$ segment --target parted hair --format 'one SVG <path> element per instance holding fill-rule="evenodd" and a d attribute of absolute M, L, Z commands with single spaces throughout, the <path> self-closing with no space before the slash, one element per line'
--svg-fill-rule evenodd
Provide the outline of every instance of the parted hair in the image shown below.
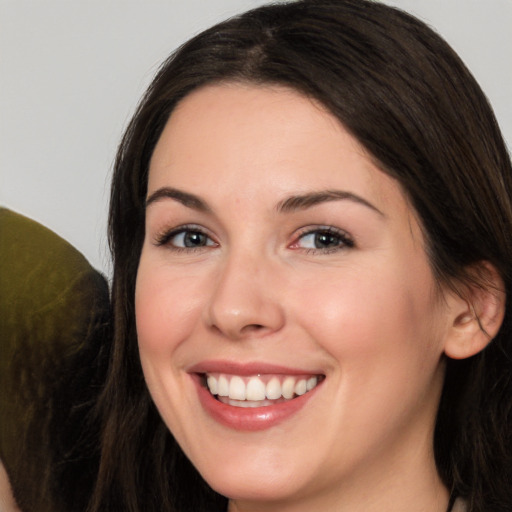
<path fill-rule="evenodd" d="M 424 233 L 429 260 L 437 281 L 462 291 L 464 284 L 486 286 L 484 278 L 473 271 L 480 262 L 488 261 L 499 271 L 508 297 L 512 290 L 512 171 L 510 157 L 490 105 L 474 78 L 451 47 L 423 22 L 395 8 L 369 0 L 304 0 L 266 5 L 209 28 L 186 43 L 164 62 L 131 120 L 120 145 L 115 164 L 110 203 L 109 236 L 114 265 L 112 292 L 114 334 L 108 380 L 97 410 L 102 419 L 101 465 L 89 512 L 120 510 L 128 512 L 197 511 L 225 510 L 227 500 L 210 489 L 188 461 L 159 416 L 146 389 L 137 350 L 134 299 L 136 274 L 143 241 L 149 162 L 158 139 L 174 108 L 187 94 L 209 83 L 232 82 L 287 86 L 323 104 L 364 147 L 381 170 L 397 180 L 418 216 Z M 434 451 L 438 472 L 451 494 L 466 499 L 470 512 L 504 512 L 512 510 L 512 301 L 507 302 L 504 322 L 498 334 L 485 350 L 466 360 L 447 360 L 445 381 L 434 434 Z"/>

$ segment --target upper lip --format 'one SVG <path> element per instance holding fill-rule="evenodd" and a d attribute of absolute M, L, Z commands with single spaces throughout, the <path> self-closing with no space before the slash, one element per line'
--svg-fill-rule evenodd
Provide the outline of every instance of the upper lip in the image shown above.
<path fill-rule="evenodd" d="M 188 368 L 188 373 L 204 374 L 213 373 L 220 373 L 243 376 L 248 376 L 260 374 L 304 375 L 323 375 L 323 372 L 316 369 L 291 367 L 272 363 L 252 361 L 253 362 L 236 362 L 224 360 L 204 360 Z"/>

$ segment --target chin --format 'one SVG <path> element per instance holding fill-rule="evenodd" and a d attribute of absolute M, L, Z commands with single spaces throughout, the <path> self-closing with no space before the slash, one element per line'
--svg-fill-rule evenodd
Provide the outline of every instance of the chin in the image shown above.
<path fill-rule="evenodd" d="M 306 492 L 309 487 L 313 486 L 314 474 L 318 475 L 321 471 L 314 469 L 314 464 L 301 464 L 297 458 L 298 450 L 293 455 L 294 460 L 287 460 L 286 454 L 270 453 L 273 451 L 268 449 L 260 451 L 260 457 L 241 453 L 241 449 L 238 450 L 240 457 L 230 457 L 231 453 L 225 453 L 222 457 L 216 456 L 209 459 L 223 462 L 214 464 L 208 461 L 193 461 L 208 484 L 218 493 L 232 500 L 276 502 L 287 501 Z"/>
<path fill-rule="evenodd" d="M 228 476 L 224 474 L 224 476 L 215 476 L 207 480 L 209 484 L 215 491 L 231 500 L 244 501 L 276 502 L 289 500 L 293 496 L 298 493 L 298 482 L 294 477 L 290 476 L 275 478 L 269 475 L 255 475 L 251 474 L 237 475 L 233 474 Z"/>

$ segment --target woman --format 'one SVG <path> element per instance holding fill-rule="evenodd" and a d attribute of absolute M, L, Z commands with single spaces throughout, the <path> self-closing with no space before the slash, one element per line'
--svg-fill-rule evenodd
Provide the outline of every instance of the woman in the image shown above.
<path fill-rule="evenodd" d="M 314 0 L 263 7 L 214 27 L 189 41 L 163 65 L 128 128 L 118 153 L 111 197 L 110 233 L 114 259 L 113 299 L 115 334 L 109 378 L 101 404 L 104 420 L 101 468 L 90 510 L 268 511 L 337 510 L 506 511 L 512 507 L 510 435 L 511 375 L 510 307 L 506 301 L 511 285 L 511 163 L 491 110 L 474 79 L 447 44 L 420 22 L 398 10 L 363 0 Z"/>

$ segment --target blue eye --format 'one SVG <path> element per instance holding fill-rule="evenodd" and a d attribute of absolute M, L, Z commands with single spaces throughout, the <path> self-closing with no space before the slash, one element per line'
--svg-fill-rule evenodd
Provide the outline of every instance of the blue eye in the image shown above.
<path fill-rule="evenodd" d="M 193 249 L 205 247 L 216 246 L 217 244 L 205 233 L 197 229 L 182 227 L 163 234 L 157 238 L 157 245 L 166 245 L 176 249 Z"/>
<path fill-rule="evenodd" d="M 331 227 L 329 228 L 320 228 L 308 231 L 300 236 L 295 245 L 300 248 L 308 250 L 317 250 L 325 252 L 340 250 L 344 248 L 349 248 L 354 246 L 354 242 L 344 233 Z"/>
<path fill-rule="evenodd" d="M 183 231 L 171 237 L 170 241 L 174 246 L 178 247 L 189 248 L 202 247 L 210 245 L 214 245 L 210 238 L 203 233 L 196 231 Z"/>

